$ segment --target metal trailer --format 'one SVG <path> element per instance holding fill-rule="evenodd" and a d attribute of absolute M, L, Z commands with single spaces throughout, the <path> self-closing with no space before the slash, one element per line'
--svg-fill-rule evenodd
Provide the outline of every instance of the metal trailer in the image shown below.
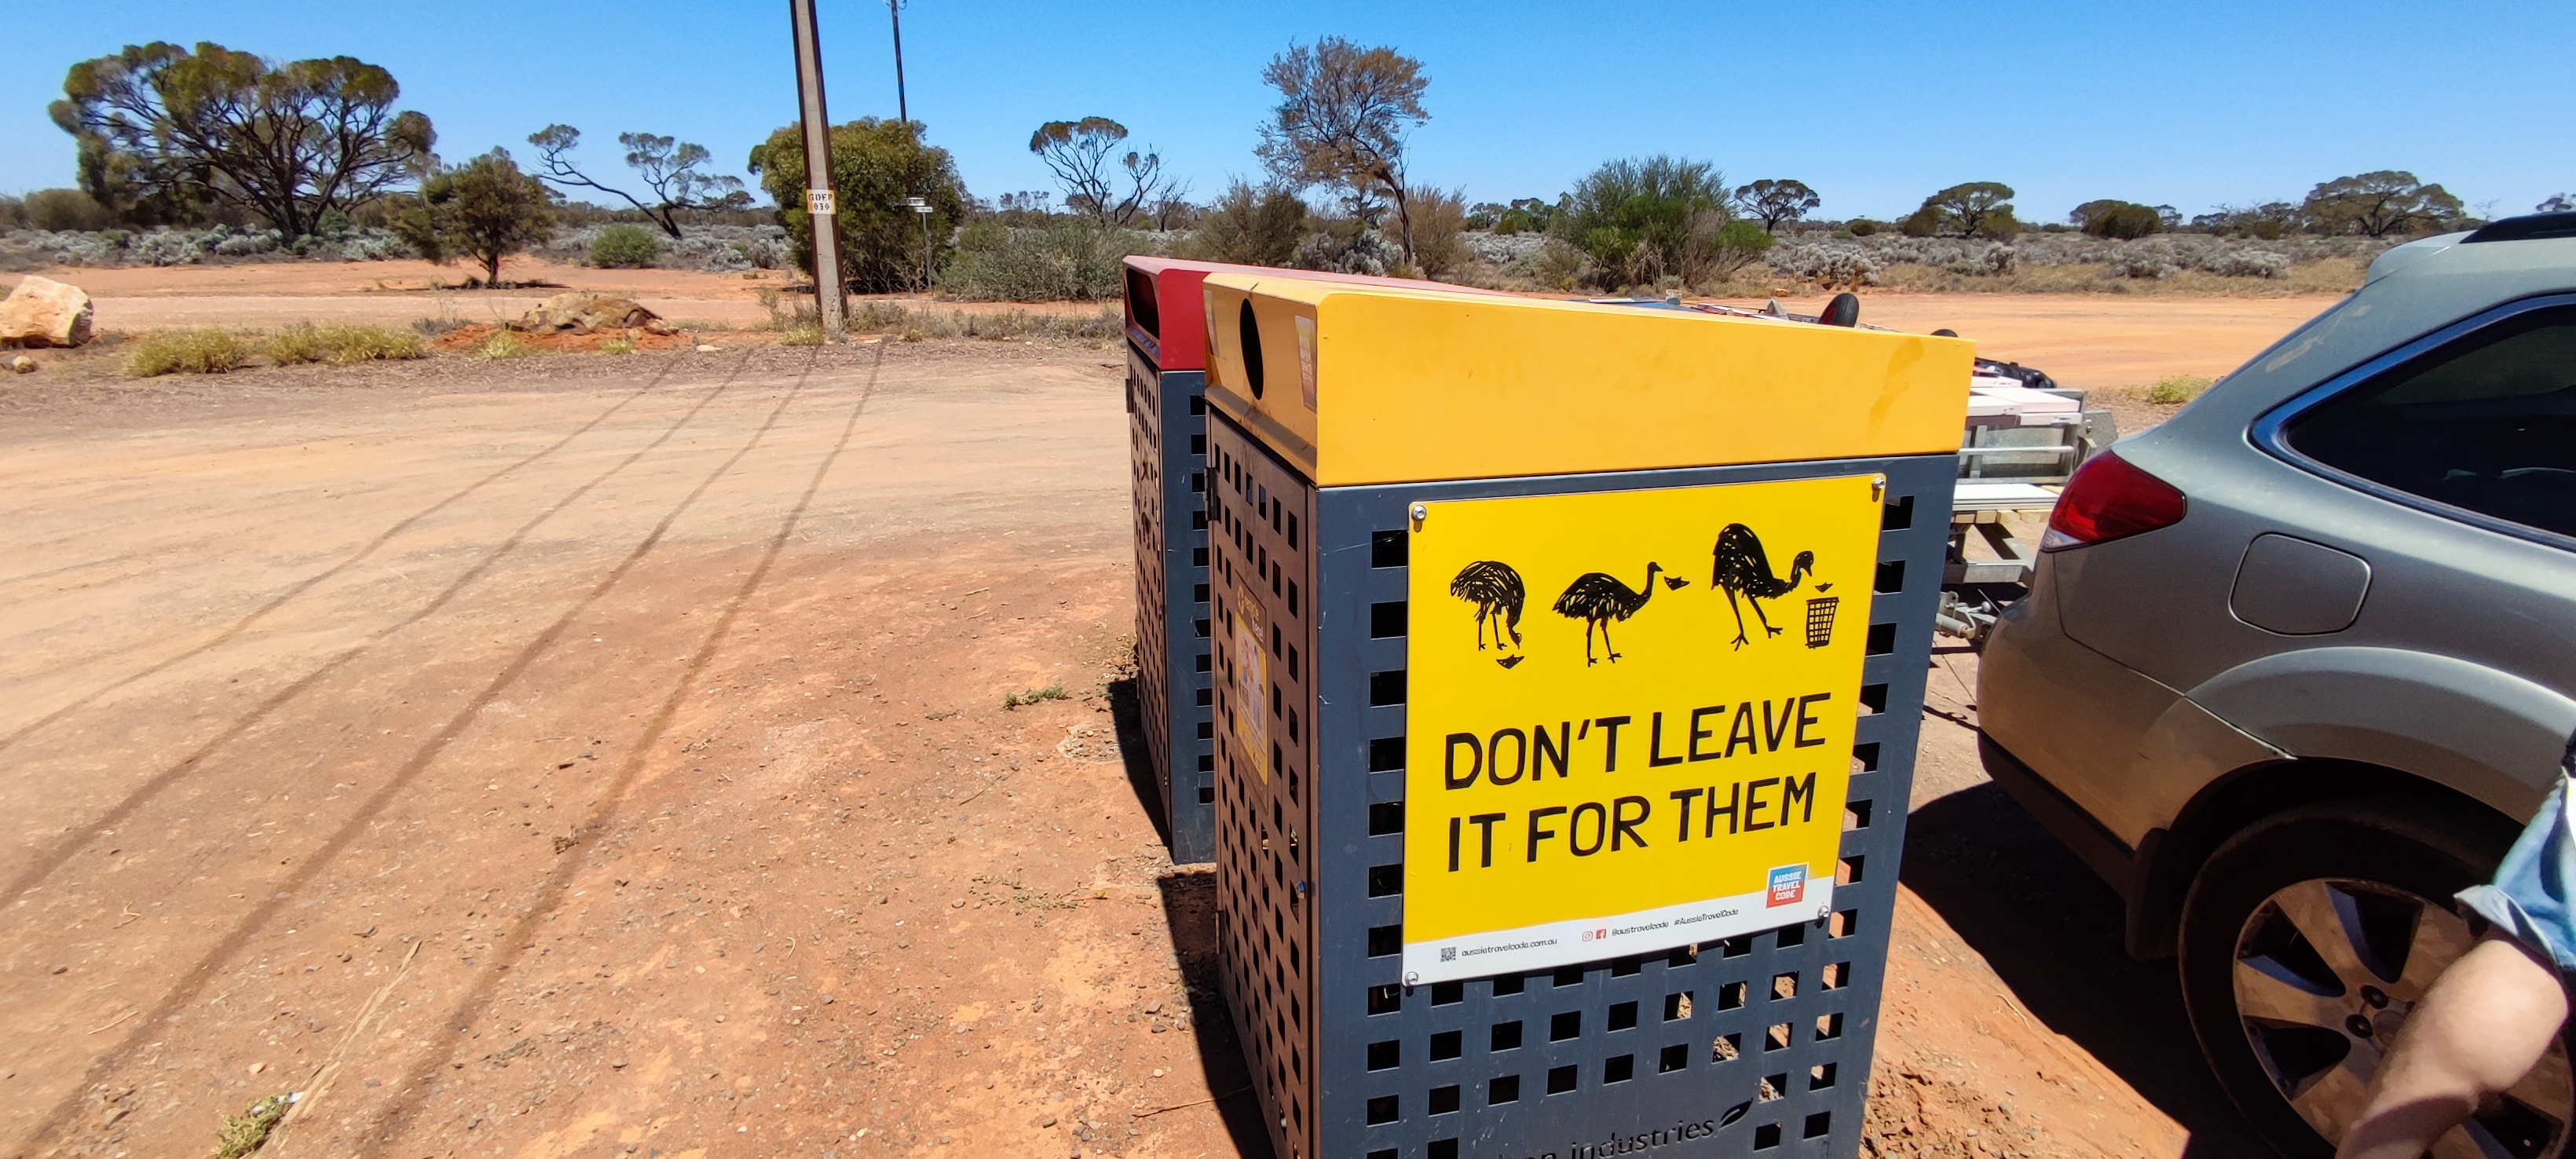
<path fill-rule="evenodd" d="M 1202 395 L 1206 338 L 1201 282 L 1212 272 L 1251 273 L 1470 294 L 1486 292 L 1426 282 L 1135 256 L 1125 258 L 1125 330 L 1128 341 L 1127 412 L 1129 416 L 1137 593 L 1136 651 L 1138 701 L 1170 856 L 1175 863 L 1203 863 L 1213 859 L 1214 743 L 1211 729 L 1203 476 L 1205 421 Z"/>
<path fill-rule="evenodd" d="M 1210 328 L 1206 415 L 1221 977 L 1262 1113 L 1282 1159 L 1455 1159 L 1626 1154 L 1851 1156 L 1857 1152 L 1968 376 L 1967 344 L 1938 338 L 1531 299 L 1464 299 L 1236 274 L 1205 281 Z M 1528 675 L 1579 690 L 1593 675 L 1671 672 L 1675 689 L 1757 654 L 1849 666 L 1812 756 L 1701 751 L 1700 713 L 1690 712 L 1688 759 L 1810 760 L 1805 819 L 1754 824 L 1762 781 L 1718 838 L 1715 788 L 1706 797 L 1708 841 L 1688 846 L 1695 786 L 1674 842 L 1624 856 L 1708 856 L 1711 874 L 1563 860 L 1548 836 L 1549 890 L 1479 887 L 1443 793 L 1456 789 L 1468 683 Z M 1592 661 L 1593 628 L 1544 603 L 1555 580 L 1528 589 L 1536 614 L 1517 622 L 1512 657 L 1469 649 L 1471 613 L 1481 645 L 1489 616 L 1453 595 L 1447 561 L 1462 548 L 1443 528 L 1479 526 L 1522 508 L 1570 515 L 1528 536 L 1548 544 L 1620 544 L 1668 522 L 1625 518 L 1677 504 L 1750 510 L 1767 496 L 1807 493 L 1829 508 L 1847 559 L 1819 557 L 1803 625 L 1776 602 L 1787 629 L 1731 651 L 1721 636 L 1678 649 L 1674 625 L 1729 624 L 1726 593 L 1672 584 L 1664 602 L 1613 625 L 1622 640 L 1606 663 Z M 1808 842 L 1818 861 L 1756 872 L 1752 905 L 1452 957 L 1427 926 L 1473 910 L 1504 937 L 1521 908 L 1596 904 L 1580 881 L 1605 883 L 1595 907 L 1730 887 L 1738 838 Z M 1644 761 L 1514 786 L 1628 785 L 1645 794 L 1684 764 L 1680 722 L 1657 717 Z M 1465 792 L 1503 785 L 1504 729 L 1494 734 L 1492 777 Z M 1537 549 L 1495 539 L 1496 559 L 1528 559 Z M 1540 817 L 1528 819 L 1529 864 L 1540 865 Z M 1579 805 L 1567 856 L 1583 852 Z"/>

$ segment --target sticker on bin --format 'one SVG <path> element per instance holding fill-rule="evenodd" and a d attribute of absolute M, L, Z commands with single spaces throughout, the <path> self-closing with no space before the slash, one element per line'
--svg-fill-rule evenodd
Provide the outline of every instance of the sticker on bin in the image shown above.
<path fill-rule="evenodd" d="M 1805 883 L 1807 878 L 1805 865 L 1791 865 L 1775 868 L 1770 872 L 1767 905 L 1773 907 L 1797 904 L 1803 900 Z"/>
<path fill-rule="evenodd" d="M 1268 712 L 1264 690 L 1268 687 L 1265 612 L 1259 600 L 1246 594 L 1241 585 L 1232 585 L 1227 615 L 1232 629 L 1232 646 L 1225 658 L 1231 678 L 1231 693 L 1224 710 L 1230 713 L 1233 729 L 1264 785 L 1269 781 L 1269 765 L 1258 755 L 1269 751 Z"/>
<path fill-rule="evenodd" d="M 1403 975 L 1414 985 L 1650 953 L 1821 918 L 1831 910 L 1882 508 L 1880 480 L 1863 475 L 1698 487 L 1422 503 L 1410 539 Z"/>

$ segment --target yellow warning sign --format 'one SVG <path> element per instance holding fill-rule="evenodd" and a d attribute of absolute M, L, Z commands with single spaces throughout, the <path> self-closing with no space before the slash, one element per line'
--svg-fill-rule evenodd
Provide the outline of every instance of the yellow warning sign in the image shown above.
<path fill-rule="evenodd" d="M 1699 487 L 1425 503 L 1410 540 L 1403 971 L 1414 984 L 1656 952 L 1821 917 L 1831 904 L 1876 560 L 1883 481 L 1868 475 Z"/>

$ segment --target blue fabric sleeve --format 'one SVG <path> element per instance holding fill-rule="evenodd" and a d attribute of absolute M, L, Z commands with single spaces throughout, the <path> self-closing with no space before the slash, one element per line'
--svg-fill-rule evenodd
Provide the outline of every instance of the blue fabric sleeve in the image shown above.
<path fill-rule="evenodd" d="M 2527 949 L 2549 958 L 2563 975 L 2576 975 L 2576 832 L 2569 813 L 2570 781 L 2564 774 L 2504 858 L 2492 883 L 2460 891 L 2457 900 Z"/>

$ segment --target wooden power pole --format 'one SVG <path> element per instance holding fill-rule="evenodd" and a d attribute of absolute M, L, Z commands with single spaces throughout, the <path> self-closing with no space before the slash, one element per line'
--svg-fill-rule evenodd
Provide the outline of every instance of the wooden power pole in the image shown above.
<path fill-rule="evenodd" d="M 812 227 L 817 314 L 827 342 L 841 342 L 845 337 L 841 268 L 838 255 L 837 207 L 832 183 L 829 133 L 814 0 L 790 0 L 806 175 L 806 204 Z"/>

